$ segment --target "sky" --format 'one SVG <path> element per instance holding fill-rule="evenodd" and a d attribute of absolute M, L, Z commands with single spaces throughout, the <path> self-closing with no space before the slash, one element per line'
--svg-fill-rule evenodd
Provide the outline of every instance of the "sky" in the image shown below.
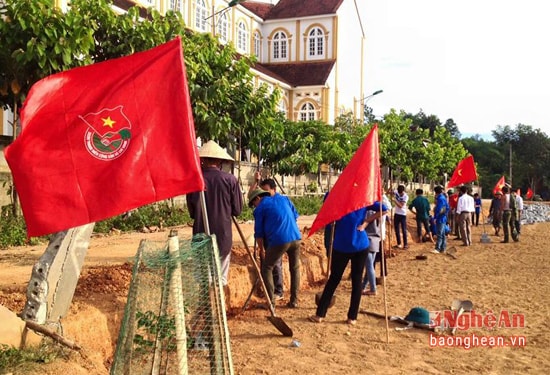
<path fill-rule="evenodd" d="M 487 139 L 491 139 L 491 131 L 502 125 L 515 126 L 520 123 L 541 130 L 550 136 L 550 21 L 550 0 L 360 0 L 366 1 L 368 13 L 364 16 L 366 40 L 366 94 L 383 89 L 383 93 L 370 98 L 367 103 L 376 116 L 383 116 L 393 108 L 415 114 L 421 110 L 427 115 L 436 115 L 443 124 L 449 118 L 454 120 L 463 137 L 478 134 Z"/>

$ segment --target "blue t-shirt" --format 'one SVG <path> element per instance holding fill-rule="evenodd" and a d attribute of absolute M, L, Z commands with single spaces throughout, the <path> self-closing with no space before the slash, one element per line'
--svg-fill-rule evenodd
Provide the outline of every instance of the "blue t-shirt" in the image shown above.
<path fill-rule="evenodd" d="M 357 230 L 357 227 L 362 224 L 366 216 L 367 208 L 365 207 L 352 212 L 344 216 L 337 221 L 336 220 L 333 247 L 337 251 L 345 253 L 352 253 L 364 251 L 369 247 L 369 239 L 365 230 L 361 231 Z"/>
<path fill-rule="evenodd" d="M 270 247 L 280 245 L 301 239 L 301 234 L 296 222 L 298 215 L 291 201 L 287 197 L 277 194 L 276 195 L 262 198 L 261 202 L 254 210 L 253 214 L 255 219 L 254 230 L 255 228 L 255 238 L 262 238 L 266 240 Z"/>
<path fill-rule="evenodd" d="M 436 197 L 435 205 L 434 210 L 434 217 L 436 221 L 436 223 L 446 223 L 447 221 L 447 215 L 450 209 L 448 202 L 444 195 L 444 194 L 439 193 Z"/>
<path fill-rule="evenodd" d="M 475 213 L 480 213 L 482 202 L 481 198 L 476 198 L 474 199 L 475 207 Z"/>

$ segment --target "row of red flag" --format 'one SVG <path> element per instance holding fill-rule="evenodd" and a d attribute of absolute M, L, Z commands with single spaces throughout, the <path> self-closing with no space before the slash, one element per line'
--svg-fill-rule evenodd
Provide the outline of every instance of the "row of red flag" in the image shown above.
<path fill-rule="evenodd" d="M 493 195 L 502 190 L 503 187 L 507 185 L 509 186 L 506 182 L 505 178 L 503 175 L 497 182 L 493 190 Z M 534 193 L 530 187 L 528 187 L 528 188 L 525 195 L 526 199 L 530 199 L 533 197 Z M 516 193 L 519 195 L 523 195 L 521 193 L 521 189 L 517 189 Z"/>
<path fill-rule="evenodd" d="M 455 187 L 461 184 L 465 184 L 474 181 L 478 178 L 473 156 L 470 155 L 460 161 L 457 166 L 450 180 L 447 185 L 447 188 Z M 501 191 L 506 184 L 505 178 L 503 175 L 497 182 L 493 190 L 493 194 L 496 194 L 497 191 Z M 525 195 L 527 199 L 531 199 L 533 195 L 533 192 L 529 186 Z M 516 194 L 521 195 L 521 191 L 519 188 Z"/>

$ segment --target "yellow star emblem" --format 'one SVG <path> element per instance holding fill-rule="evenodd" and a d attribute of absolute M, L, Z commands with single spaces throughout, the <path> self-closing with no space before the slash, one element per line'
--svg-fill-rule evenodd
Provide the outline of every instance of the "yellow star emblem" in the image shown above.
<path fill-rule="evenodd" d="M 103 126 L 107 126 L 111 128 L 112 130 L 114 123 L 115 125 L 116 121 L 112 120 L 109 115 L 107 118 L 103 118 L 101 119 L 103 122 Z"/>

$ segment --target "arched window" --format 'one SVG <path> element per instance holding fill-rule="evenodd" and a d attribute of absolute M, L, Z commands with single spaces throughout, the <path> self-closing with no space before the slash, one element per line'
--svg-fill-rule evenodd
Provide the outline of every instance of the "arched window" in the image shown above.
<path fill-rule="evenodd" d="M 286 117 L 288 113 L 287 106 L 285 100 L 280 100 L 280 102 L 278 104 L 278 111 L 283 113 L 285 116 Z"/>
<path fill-rule="evenodd" d="M 220 42 L 225 43 L 228 41 L 228 34 L 229 22 L 228 17 L 226 11 L 218 16 L 219 17 L 216 21 L 217 25 L 216 27 L 217 31 L 217 35 L 220 41 Z"/>
<path fill-rule="evenodd" d="M 261 59 L 261 40 L 259 32 L 256 31 L 254 34 L 253 43 L 254 55 L 259 59 Z"/>
<path fill-rule="evenodd" d="M 199 31 L 207 31 L 207 22 L 208 12 L 205 1 L 203 0 L 196 0 L 195 5 L 195 28 Z"/>
<path fill-rule="evenodd" d="M 287 55 L 288 41 L 287 36 L 284 32 L 280 31 L 274 35 L 273 40 L 273 44 L 272 42 L 273 48 L 272 55 L 274 60 L 287 60 Z"/>
<path fill-rule="evenodd" d="M 237 48 L 242 51 L 246 53 L 248 53 L 249 39 L 249 33 L 245 24 L 242 20 L 238 23 L 237 30 Z"/>
<path fill-rule="evenodd" d="M 300 121 L 306 121 L 315 120 L 316 118 L 316 112 L 314 107 L 313 104 L 309 103 L 305 103 L 300 109 L 299 113 L 299 117 Z"/>
<path fill-rule="evenodd" d="M 309 50 L 308 49 L 309 56 L 323 56 L 324 52 L 324 33 L 320 28 L 316 27 L 311 30 L 308 36 L 308 40 Z"/>

